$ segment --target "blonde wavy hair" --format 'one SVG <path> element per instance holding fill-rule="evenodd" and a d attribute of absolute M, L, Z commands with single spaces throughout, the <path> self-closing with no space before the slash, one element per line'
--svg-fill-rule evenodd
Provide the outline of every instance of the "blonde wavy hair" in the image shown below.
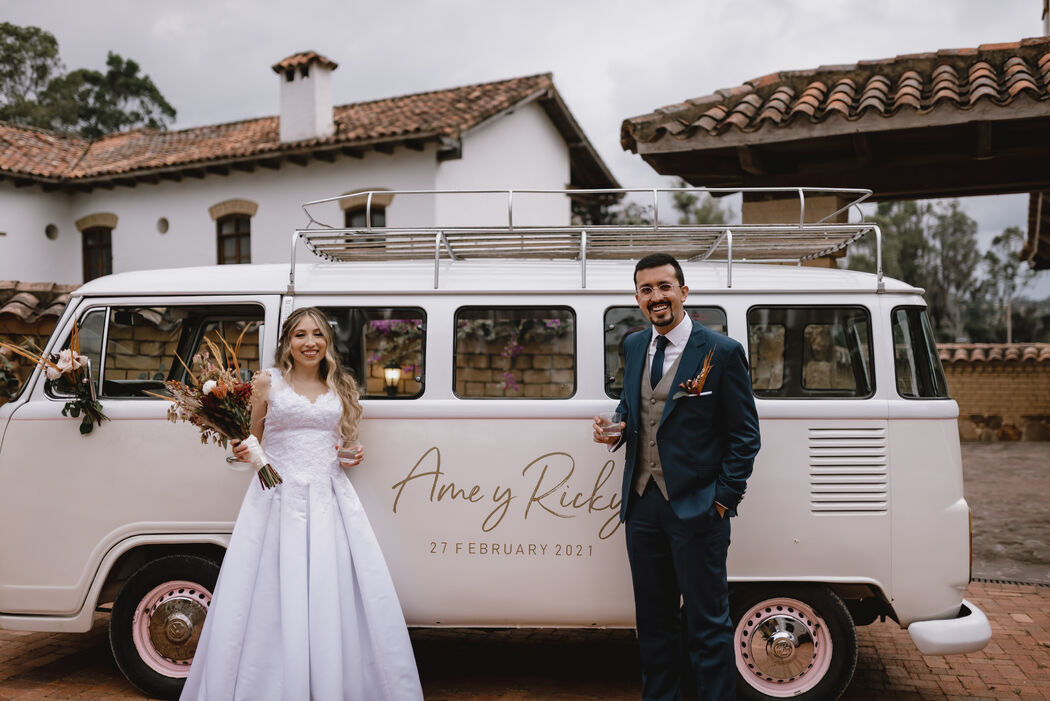
<path fill-rule="evenodd" d="M 287 377 L 293 366 L 290 350 L 291 337 L 294 330 L 304 317 L 310 316 L 321 330 L 326 342 L 326 352 L 318 367 L 319 376 L 341 401 L 343 409 L 340 425 L 340 434 L 345 441 L 355 441 L 358 437 L 358 429 L 363 410 L 359 401 L 359 389 L 353 377 L 343 369 L 336 350 L 329 320 L 321 310 L 315 307 L 305 307 L 293 311 L 283 323 L 275 355 L 274 365 Z"/>

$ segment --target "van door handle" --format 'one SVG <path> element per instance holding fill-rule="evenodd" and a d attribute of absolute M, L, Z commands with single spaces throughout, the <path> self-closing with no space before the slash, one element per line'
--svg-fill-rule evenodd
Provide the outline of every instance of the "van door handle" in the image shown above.
<path fill-rule="evenodd" d="M 226 456 L 226 462 L 229 463 L 235 463 L 242 462 L 235 456 Z"/>

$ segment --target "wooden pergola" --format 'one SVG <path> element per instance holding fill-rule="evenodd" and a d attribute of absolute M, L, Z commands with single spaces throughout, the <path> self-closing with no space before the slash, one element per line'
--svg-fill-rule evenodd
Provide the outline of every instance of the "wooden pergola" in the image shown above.
<path fill-rule="evenodd" d="M 788 187 L 807 186 L 871 188 L 877 201 L 1029 192 L 1030 200 L 1027 243 L 1019 255 L 1037 270 L 1050 267 L 1050 36 L 1006 44 L 984 45 L 971 49 L 950 50 L 766 75 L 741 85 L 625 120 L 621 130 L 622 147 L 638 154 L 659 173 L 680 176 L 692 185 L 714 187 Z"/>

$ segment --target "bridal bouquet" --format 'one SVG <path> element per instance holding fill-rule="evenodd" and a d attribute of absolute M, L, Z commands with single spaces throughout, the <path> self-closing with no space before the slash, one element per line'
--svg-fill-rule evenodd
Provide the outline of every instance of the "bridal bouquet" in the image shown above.
<path fill-rule="evenodd" d="M 213 361 L 223 357 L 215 343 L 206 338 L 205 342 L 210 349 L 195 355 L 192 360 L 198 371 L 197 375 L 180 359 L 194 385 L 190 385 L 174 380 L 165 381 L 165 386 L 172 396 L 166 398 L 174 403 L 168 410 L 168 421 L 188 421 L 200 429 L 202 443 L 213 442 L 226 448 L 229 440 L 239 440 L 249 448 L 251 466 L 256 469 L 261 485 L 266 490 L 284 481 L 269 463 L 257 439 L 251 433 L 251 405 L 252 383 L 240 381 L 240 369 L 235 352 L 220 335 L 219 339 L 226 348 L 232 361 L 232 368 Z M 237 349 L 241 345 L 238 338 Z"/>
<path fill-rule="evenodd" d="M 63 378 L 69 383 L 73 395 L 72 399 L 66 402 L 61 412 L 64 417 L 81 418 L 79 430 L 82 435 L 91 434 L 95 425 L 109 419 L 103 412 L 102 405 L 98 402 L 94 385 L 91 380 L 90 359 L 80 353 L 80 339 L 77 327 L 74 323 L 70 341 L 70 347 L 49 355 L 39 350 L 35 354 L 21 347 L 0 341 L 0 346 L 5 349 L 42 366 L 48 380 L 55 382 Z"/>

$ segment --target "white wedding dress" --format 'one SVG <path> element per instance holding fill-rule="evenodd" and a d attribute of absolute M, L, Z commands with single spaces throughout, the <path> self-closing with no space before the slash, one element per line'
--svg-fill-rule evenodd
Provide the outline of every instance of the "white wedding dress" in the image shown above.
<path fill-rule="evenodd" d="M 400 605 L 385 560 L 357 495 L 338 462 L 336 448 L 342 404 L 332 391 L 312 402 L 292 389 L 277 370 L 270 370 L 271 386 L 264 434 L 267 454 L 284 483 L 265 491 L 254 478 L 244 498 L 181 699 L 266 701 L 411 700 L 423 698 L 413 653 Z"/>

